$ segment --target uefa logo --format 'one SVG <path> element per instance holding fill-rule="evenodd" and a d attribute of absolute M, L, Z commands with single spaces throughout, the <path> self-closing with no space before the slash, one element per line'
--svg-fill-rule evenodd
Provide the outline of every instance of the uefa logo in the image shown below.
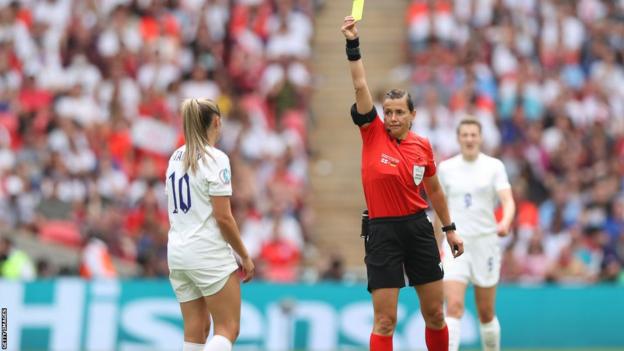
<path fill-rule="evenodd" d="M 219 177 L 221 181 L 225 184 L 230 184 L 231 180 L 231 174 L 229 169 L 225 168 L 226 169 L 222 169 L 219 173 Z"/>

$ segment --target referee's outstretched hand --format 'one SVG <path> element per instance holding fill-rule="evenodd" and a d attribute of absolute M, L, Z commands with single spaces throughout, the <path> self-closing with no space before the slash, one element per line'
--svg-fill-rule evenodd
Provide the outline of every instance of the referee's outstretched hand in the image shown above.
<path fill-rule="evenodd" d="M 450 247 L 451 247 L 451 251 L 453 255 L 454 258 L 458 257 L 463 254 L 464 250 L 464 245 L 463 241 L 459 235 L 454 231 L 450 231 L 446 233 L 447 240 Z"/>
<path fill-rule="evenodd" d="M 351 40 L 356 39 L 358 36 L 358 31 L 356 25 L 357 21 L 350 15 L 344 18 L 344 21 L 341 30 L 346 39 Z"/>

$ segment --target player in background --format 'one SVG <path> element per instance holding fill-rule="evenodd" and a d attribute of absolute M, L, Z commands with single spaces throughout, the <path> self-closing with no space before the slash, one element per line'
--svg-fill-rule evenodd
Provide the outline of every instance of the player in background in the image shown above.
<path fill-rule="evenodd" d="M 243 274 L 243 282 L 249 281 L 254 276 L 254 265 L 240 237 L 239 229 L 231 211 L 230 200 L 232 193 L 230 163 L 227 155 L 214 147 L 221 134 L 222 123 L 219 108 L 213 101 L 206 99 L 187 99 L 182 104 L 183 127 L 186 144 L 177 149 L 170 158 L 165 181 L 167 190 L 170 228 L 168 236 L 168 263 L 170 271 L 170 281 L 180 305 L 184 324 L 184 351 L 230 351 L 238 335 L 240 323 L 241 297 L 239 277 L 236 273 L 238 266 L 234 251 L 240 257 Z M 211 316 L 214 324 L 214 336 L 207 342 Z"/>
<path fill-rule="evenodd" d="M 424 187 L 435 211 L 440 217 L 454 256 L 460 256 L 463 251 L 462 239 L 455 232 L 455 226 L 451 221 L 442 189 L 437 177 L 432 147 L 427 140 L 411 132 L 410 128 L 415 115 L 414 106 L 409 93 L 395 88 L 387 93 L 383 102 L 384 122 L 379 118 L 369 90 L 359 48 L 359 40 L 356 22 L 352 16 L 346 16 L 341 29 L 346 39 L 346 50 L 357 102 L 351 108 L 352 121 L 358 126 L 362 139 L 362 180 L 370 224 L 364 234 L 368 283 L 368 289 L 371 293 L 374 311 L 374 321 L 370 341 L 370 351 L 393 351 L 393 334 L 396 327 L 399 289 L 405 286 L 405 275 L 416 290 L 425 322 L 425 340 L 429 351 L 448 351 L 448 334 L 443 311 L 443 272 L 433 227 L 426 214 L 428 204 L 419 193 Z"/>
<path fill-rule="evenodd" d="M 480 149 L 482 143 L 480 122 L 473 119 L 463 119 L 457 127 L 457 136 L 461 153 L 440 163 L 438 170 L 439 178 L 445 193 L 450 212 L 464 240 L 465 254 L 455 260 L 446 248 L 443 258 L 445 272 L 444 287 L 447 312 L 446 322 L 449 330 L 449 351 L 457 351 L 459 347 L 460 331 L 460 320 L 463 315 L 466 288 L 469 283 L 474 284 L 476 303 L 478 311 L 483 349 L 489 351 L 500 351 L 500 325 L 495 313 L 496 286 L 499 279 L 501 256 L 498 238 L 508 234 L 515 212 L 515 204 L 505 168 L 501 161 L 482 153 Z M 498 199 L 501 203 L 503 212 L 502 219 L 497 224 L 494 213 Z"/>

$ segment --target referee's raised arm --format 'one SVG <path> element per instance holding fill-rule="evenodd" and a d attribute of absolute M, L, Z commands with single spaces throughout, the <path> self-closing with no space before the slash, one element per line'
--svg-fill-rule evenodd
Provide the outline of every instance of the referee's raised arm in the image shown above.
<path fill-rule="evenodd" d="M 361 57 L 359 45 L 359 39 L 356 24 L 357 23 L 352 16 L 346 16 L 344 20 L 341 30 L 346 39 L 346 47 L 347 57 L 349 61 L 350 69 L 356 97 L 356 107 L 358 114 L 364 115 L 370 113 L 373 108 L 373 100 L 367 84 L 364 67 Z"/>

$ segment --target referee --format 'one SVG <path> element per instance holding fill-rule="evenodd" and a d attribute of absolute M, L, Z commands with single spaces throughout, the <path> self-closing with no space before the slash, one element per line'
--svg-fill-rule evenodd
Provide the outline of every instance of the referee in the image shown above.
<path fill-rule="evenodd" d="M 410 285 L 415 287 L 426 325 L 425 336 L 427 346 L 429 351 L 448 351 L 448 330 L 444 320 L 443 303 L 443 270 L 432 224 L 425 214 L 427 203 L 420 195 L 421 185 L 424 186 L 432 205 L 441 221 L 454 257 L 463 254 L 463 241 L 455 232 L 455 226 L 451 221 L 443 191 L 436 175 L 436 166 L 429 141 L 410 132 L 411 123 L 415 116 L 414 106 L 409 94 L 403 90 L 393 89 L 387 93 L 383 102 L 384 122 L 379 118 L 366 81 L 364 67 L 361 58 L 356 22 L 352 16 L 346 16 L 341 30 L 347 40 L 346 49 L 357 101 L 350 110 L 353 121 L 359 128 L 363 143 L 362 154 L 362 180 L 370 221 L 366 236 L 365 243 L 368 289 L 371 293 L 374 307 L 374 324 L 370 339 L 370 351 L 392 351 L 392 336 L 396 326 L 399 289 L 405 286 L 405 275 Z"/>

